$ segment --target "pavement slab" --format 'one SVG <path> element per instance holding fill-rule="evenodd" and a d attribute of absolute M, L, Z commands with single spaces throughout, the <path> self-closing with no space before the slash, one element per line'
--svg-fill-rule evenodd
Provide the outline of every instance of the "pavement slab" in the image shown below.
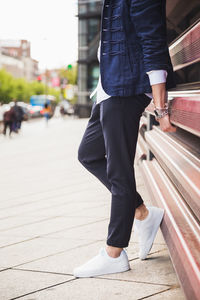
<path fill-rule="evenodd" d="M 77 230 L 77 228 L 67 229 L 69 230 L 63 230 L 55 233 L 49 234 L 49 238 L 50 237 L 71 238 L 75 236 L 77 237 L 80 236 L 85 239 L 85 238 L 89 238 L 94 240 L 98 239 L 99 240 L 105 239 L 106 234 L 107 236 L 108 224 L 108 219 L 104 220 L 102 220 L 94 222 L 94 223 L 82 226 Z"/>
<path fill-rule="evenodd" d="M 93 243 L 93 241 L 88 239 L 83 241 L 76 238 L 72 239 L 64 239 L 66 240 L 61 239 L 39 238 L 35 238 L 20 243 L 14 244 L 8 247 L 0 248 L 0 270 L 4 269 L 9 268 L 40 259 L 46 257 L 78 247 L 79 247 Z"/>
<path fill-rule="evenodd" d="M 148 297 L 148 300 L 186 300 L 185 296 L 181 293 L 179 288 L 172 288 L 172 289 L 165 291 L 161 293 L 159 293 L 155 295 Z"/>
<path fill-rule="evenodd" d="M 73 279 L 72 276 L 56 274 L 40 272 L 29 272 L 21 270 L 7 270 L 0 273 L 0 280 L 1 284 L 0 291 L 0 299 L 3 300 L 14 299 L 33 292 L 40 290 L 66 282 Z"/>
<path fill-rule="evenodd" d="M 64 235 L 63 231 L 64 232 L 68 231 L 69 229 L 76 230 L 77 225 L 78 226 L 82 227 L 93 225 L 93 223 L 96 224 L 96 222 L 100 222 L 103 218 L 96 219 L 80 217 L 81 218 L 73 217 L 57 217 L 47 218 L 37 222 L 33 222 L 9 229 L 5 229 L 0 232 L 2 236 L 8 235 L 17 236 L 22 236 L 32 238 L 40 236 L 49 235 L 59 234 Z"/>
<path fill-rule="evenodd" d="M 76 299 L 85 300 L 103 300 L 107 299 L 118 300 L 131 300 L 142 299 L 145 297 L 166 291 L 170 288 L 166 286 L 156 285 L 151 285 L 143 283 L 138 283 L 126 281 L 114 280 L 109 280 L 97 278 L 81 278 L 69 282 L 55 287 L 44 290 L 22 298 L 24 300 L 59 300 L 63 299 L 68 300 Z"/>

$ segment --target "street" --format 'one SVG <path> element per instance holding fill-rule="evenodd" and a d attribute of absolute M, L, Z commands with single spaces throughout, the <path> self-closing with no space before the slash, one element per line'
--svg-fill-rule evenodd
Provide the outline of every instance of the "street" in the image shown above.
<path fill-rule="evenodd" d="M 43 119 L 32 122 L 23 122 L 22 131 L 11 138 L 0 135 L 0 237 L 0 300 L 14 299 L 81 300 L 118 300 L 125 299 L 129 300 L 144 299 L 173 299 L 180 300 L 185 299 L 181 290 L 169 256 L 168 251 L 160 231 L 157 237 L 148 259 L 142 262 L 138 258 L 138 247 L 137 236 L 132 232 L 131 241 L 127 249 L 131 267 L 130 271 L 111 275 L 99 276 L 95 278 L 75 278 L 72 274 L 73 268 L 82 264 L 97 254 L 100 248 L 105 245 L 110 209 L 110 193 L 101 183 L 80 164 L 77 158 L 77 152 L 79 144 L 87 123 L 88 119 L 63 118 L 52 118 L 47 127 Z M 147 204 L 149 197 L 139 170 L 136 164 L 136 176 L 137 188 Z"/>

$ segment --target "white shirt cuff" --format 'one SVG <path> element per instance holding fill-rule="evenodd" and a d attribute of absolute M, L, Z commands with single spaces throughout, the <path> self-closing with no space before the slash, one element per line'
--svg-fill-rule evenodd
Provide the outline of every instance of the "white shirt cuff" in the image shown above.
<path fill-rule="evenodd" d="M 166 70 L 152 70 L 148 72 L 145 72 L 148 74 L 150 82 L 150 85 L 152 85 L 166 82 L 166 79 L 168 74 Z"/>

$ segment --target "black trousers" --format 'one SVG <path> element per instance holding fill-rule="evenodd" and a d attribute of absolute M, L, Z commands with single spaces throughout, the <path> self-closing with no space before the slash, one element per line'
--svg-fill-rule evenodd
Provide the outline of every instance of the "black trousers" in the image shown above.
<path fill-rule="evenodd" d="M 8 126 L 9 128 L 9 134 L 10 136 L 13 130 L 12 125 L 13 127 L 13 122 L 11 121 L 4 121 L 4 125 L 3 134 L 6 135 L 7 129 Z"/>
<path fill-rule="evenodd" d="M 123 248 L 128 246 L 131 234 L 134 219 L 135 209 L 144 202 L 136 189 L 134 170 L 134 162 L 138 133 L 140 117 L 145 109 L 152 100 L 144 94 L 128 97 L 111 97 L 99 103 L 94 102 L 89 120 L 78 150 L 78 158 L 84 167 L 94 175 L 108 188 L 112 195 L 110 220 L 108 230 L 107 245 Z"/>

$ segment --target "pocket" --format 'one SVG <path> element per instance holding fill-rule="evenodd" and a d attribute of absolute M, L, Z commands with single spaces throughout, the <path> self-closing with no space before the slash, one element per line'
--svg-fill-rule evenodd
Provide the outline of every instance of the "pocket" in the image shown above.
<path fill-rule="evenodd" d="M 145 93 L 143 94 L 141 94 L 141 101 L 143 105 L 143 112 L 145 110 L 147 106 L 151 103 L 152 99 L 153 98 L 148 97 Z"/>
<path fill-rule="evenodd" d="M 129 47 L 127 47 L 127 53 L 129 64 L 130 69 L 133 74 L 133 65 L 131 57 L 131 51 Z"/>
<path fill-rule="evenodd" d="M 136 76 L 137 76 L 138 68 L 138 64 L 140 59 L 140 55 L 139 51 L 136 47 L 132 47 L 128 46 L 127 49 L 127 53 L 130 69 L 133 75 Z"/>
<path fill-rule="evenodd" d="M 145 94 L 143 94 L 143 98 L 144 97 L 146 102 L 145 107 L 146 108 L 151 102 L 152 100 L 153 99 L 149 97 Z"/>

